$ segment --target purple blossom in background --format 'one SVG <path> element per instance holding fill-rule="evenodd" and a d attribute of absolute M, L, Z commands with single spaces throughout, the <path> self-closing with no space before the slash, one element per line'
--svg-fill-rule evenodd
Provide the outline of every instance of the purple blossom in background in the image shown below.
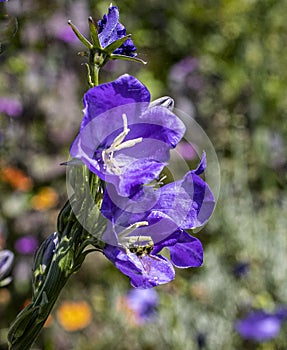
<path fill-rule="evenodd" d="M 142 83 L 132 76 L 125 74 L 114 81 L 91 88 L 84 96 L 84 115 L 81 125 L 80 133 L 72 144 L 70 151 L 72 157 L 81 159 L 88 168 L 103 180 L 114 185 L 120 195 L 127 196 L 136 191 L 141 185 L 149 183 L 157 178 L 169 159 L 169 150 L 174 148 L 183 136 L 185 131 L 184 124 L 167 108 L 159 106 L 150 106 L 150 94 L 148 90 Z"/>
<path fill-rule="evenodd" d="M 111 6 L 108 11 L 108 15 L 104 15 L 102 20 L 98 21 L 98 35 L 101 46 L 104 48 L 108 46 L 117 40 L 122 38 L 126 36 L 126 30 L 124 26 L 119 22 L 119 12 L 117 6 Z M 136 48 L 134 45 L 132 40 L 129 37 L 122 45 L 112 53 L 122 55 L 133 57 L 137 56 L 135 55 Z"/>
<path fill-rule="evenodd" d="M 273 312 L 267 312 L 263 310 L 253 311 L 245 318 L 240 320 L 236 323 L 236 331 L 240 334 L 242 338 L 255 341 L 262 342 L 267 341 L 278 336 L 281 328 L 282 323 L 287 320 L 287 307 L 281 307 Z"/>
<path fill-rule="evenodd" d="M 194 57 L 186 57 L 174 65 L 171 70 L 169 76 L 172 86 L 172 88 L 178 91 L 181 90 L 186 93 L 187 87 L 192 91 L 200 91 L 204 85 L 204 81 L 202 77 L 199 72 L 199 60 Z"/>
<path fill-rule="evenodd" d="M 12 279 L 11 277 L 7 277 L 11 271 L 14 260 L 14 255 L 11 251 L 7 250 L 4 250 L 0 251 L 0 287 L 3 286 L 5 286 L 10 283 Z"/>
<path fill-rule="evenodd" d="M 154 289 L 133 289 L 128 292 L 126 299 L 129 308 L 134 311 L 137 317 L 137 322 L 141 324 L 152 321 L 156 314 L 156 309 L 158 305 L 159 301 L 158 294 Z"/>
<path fill-rule="evenodd" d="M 112 187 L 108 187 L 105 193 L 101 210 L 104 216 L 110 220 L 102 238 L 107 243 L 104 249 L 105 256 L 123 273 L 130 277 L 131 283 L 134 287 L 149 288 L 171 281 L 175 275 L 172 263 L 178 268 L 197 267 L 202 265 L 203 259 L 203 249 L 199 240 L 189 235 L 184 229 L 195 228 L 203 225 L 210 217 L 213 211 L 215 203 L 213 195 L 207 184 L 198 176 L 206 169 L 205 153 L 197 169 L 191 171 L 181 180 L 166 185 L 156 191 L 150 187 L 146 188 L 139 200 L 117 196 L 116 191 L 112 191 Z M 133 242 L 132 247 L 141 245 L 144 237 L 147 245 L 153 243 L 148 254 L 141 254 L 131 252 L 129 238 Z M 164 247 L 169 249 L 171 263 L 167 258 L 159 254 Z M 152 196 L 155 191 L 158 195 Z"/>
<path fill-rule="evenodd" d="M 184 141 L 181 141 L 177 146 L 177 150 L 180 155 L 186 160 L 191 160 L 196 159 L 197 155 L 197 153 L 195 147 L 189 143 Z"/>
<path fill-rule="evenodd" d="M 24 236 L 26 237 L 19 238 L 15 243 L 15 249 L 18 253 L 23 254 L 34 254 L 34 253 L 38 247 L 38 241 L 35 237 L 31 236 Z"/>
<path fill-rule="evenodd" d="M 58 28 L 55 31 L 55 37 L 64 42 L 69 43 L 75 42 L 77 41 L 77 37 L 75 35 L 70 29 L 65 26 L 63 26 Z"/>
<path fill-rule="evenodd" d="M 11 117 L 15 117 L 19 116 L 22 112 L 23 108 L 21 102 L 18 100 L 14 98 L 6 97 L 0 97 L 0 113 L 2 113 L 6 114 Z"/>

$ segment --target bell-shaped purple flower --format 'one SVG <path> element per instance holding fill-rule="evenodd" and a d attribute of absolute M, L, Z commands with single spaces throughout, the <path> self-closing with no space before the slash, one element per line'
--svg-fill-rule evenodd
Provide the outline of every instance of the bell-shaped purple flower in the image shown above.
<path fill-rule="evenodd" d="M 203 225 L 210 217 L 214 208 L 215 202 L 213 195 L 208 186 L 198 175 L 203 172 L 206 166 L 205 154 L 204 154 L 198 168 L 188 173 L 183 179 L 164 186 L 156 191 L 151 187 L 146 187 L 140 192 L 130 198 L 118 196 L 114 187 L 108 186 L 105 192 L 101 210 L 103 215 L 109 219 L 107 227 L 101 239 L 107 242 L 104 253 L 114 264 L 119 270 L 130 277 L 131 283 L 134 287 L 148 288 L 171 281 L 174 277 L 174 271 L 171 262 L 178 268 L 197 267 L 202 265 L 203 259 L 203 249 L 199 240 L 189 235 L 184 229 L 195 228 Z M 166 247 L 170 253 L 170 261 L 159 253 Z"/>
<path fill-rule="evenodd" d="M 161 221 L 160 226 L 165 226 L 167 230 L 172 230 L 176 227 L 175 223 L 166 218 L 155 217 L 153 212 L 147 220 L 148 225 L 139 227 L 132 231 L 132 235 L 127 236 L 121 235 L 124 231 L 118 233 L 118 241 L 117 245 L 106 244 L 104 251 L 104 255 L 123 273 L 129 277 L 133 287 L 146 288 L 151 288 L 158 285 L 167 283 L 174 279 L 175 275 L 174 269 L 171 262 L 178 268 L 196 267 L 201 266 L 203 261 L 203 249 L 200 241 L 196 238 L 191 236 L 181 229 L 174 230 L 172 234 L 158 243 L 154 243 L 152 237 L 158 235 L 158 231 L 159 225 L 156 224 Z M 168 248 L 170 252 L 170 260 L 158 253 L 164 248 Z M 109 230 L 114 232 L 119 228 L 109 224 L 103 237 L 104 239 Z"/>
<path fill-rule="evenodd" d="M 184 125 L 176 115 L 171 112 L 168 108 L 156 105 L 150 105 L 150 94 L 148 90 L 142 83 L 132 76 L 125 74 L 114 81 L 91 88 L 84 96 L 84 114 L 80 132 L 72 144 L 70 152 L 72 157 L 81 159 L 88 168 L 103 180 L 114 185 L 118 193 L 123 196 L 129 196 L 143 184 L 147 184 L 157 178 L 169 159 L 169 150 L 174 148 L 183 136 L 185 131 Z"/>
<path fill-rule="evenodd" d="M 98 21 L 98 35 L 100 43 L 102 48 L 106 47 L 118 40 L 126 36 L 126 30 L 124 26 L 119 22 L 119 12 L 117 6 L 111 6 L 108 11 L 108 14 L 103 16 L 102 20 Z M 136 57 L 136 48 L 133 43 L 132 39 L 128 38 L 124 43 L 113 52 L 113 54 L 123 55 L 132 57 Z"/>
<path fill-rule="evenodd" d="M 101 209 L 102 214 L 112 222 L 125 227 L 133 224 L 137 222 L 146 220 L 152 213 L 159 213 L 158 215 L 164 216 L 175 223 L 175 228 L 188 229 L 194 229 L 202 226 L 208 221 L 211 216 L 215 206 L 215 200 L 212 192 L 208 185 L 199 175 L 205 171 L 206 167 L 206 155 L 204 152 L 197 168 L 188 172 L 182 179 L 165 185 L 156 190 L 151 186 L 146 186 L 135 194 L 128 197 L 119 196 L 118 193 L 114 187 L 107 185 Z M 158 233 L 158 237 L 153 237 L 154 240 L 159 241 L 173 233 L 170 229 L 167 233 L 163 234 Z M 163 226 L 158 231 L 164 230 Z"/>

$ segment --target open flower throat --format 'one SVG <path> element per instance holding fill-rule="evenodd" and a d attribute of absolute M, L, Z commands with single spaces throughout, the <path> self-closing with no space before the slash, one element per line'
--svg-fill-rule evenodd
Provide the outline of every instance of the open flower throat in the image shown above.
<path fill-rule="evenodd" d="M 142 142 L 142 137 L 137 138 L 132 140 L 124 141 L 124 140 L 130 131 L 128 127 L 127 116 L 123 112 L 122 116 L 123 122 L 123 131 L 116 137 L 115 138 L 111 146 L 106 149 L 102 151 L 102 157 L 104 164 L 105 167 L 111 174 L 120 175 L 122 174 L 122 169 L 120 169 L 126 165 L 124 164 L 120 164 L 114 157 L 114 152 L 115 152 L 128 148 L 130 148 L 139 143 Z"/>

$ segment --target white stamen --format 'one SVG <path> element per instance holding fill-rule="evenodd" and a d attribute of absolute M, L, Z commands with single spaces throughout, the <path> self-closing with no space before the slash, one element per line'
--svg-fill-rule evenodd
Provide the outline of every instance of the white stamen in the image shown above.
<path fill-rule="evenodd" d="M 136 229 L 143 226 L 147 226 L 148 224 L 148 222 L 146 221 L 139 221 L 141 222 L 137 222 L 131 225 L 125 229 L 119 234 L 118 235 L 119 241 L 124 238 L 125 238 Z"/>
<path fill-rule="evenodd" d="M 114 158 L 114 152 L 122 150 L 128 148 L 130 148 L 139 143 L 142 142 L 143 138 L 142 137 L 131 140 L 130 140 L 123 142 L 125 138 L 131 130 L 128 127 L 127 117 L 126 114 L 122 114 L 123 124 L 123 130 L 114 140 L 111 146 L 108 148 L 102 151 L 102 158 L 105 164 L 109 170 L 113 173 L 117 175 L 120 175 L 122 171 L 118 163 Z"/>

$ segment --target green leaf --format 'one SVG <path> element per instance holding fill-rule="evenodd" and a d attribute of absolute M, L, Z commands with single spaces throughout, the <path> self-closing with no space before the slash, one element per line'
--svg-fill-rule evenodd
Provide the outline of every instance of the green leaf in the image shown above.
<path fill-rule="evenodd" d="M 131 35 L 128 35 L 115 41 L 111 43 L 111 44 L 104 48 L 104 51 L 110 55 L 111 54 L 125 42 Z"/>
<path fill-rule="evenodd" d="M 71 27 L 73 31 L 78 38 L 88 49 L 92 49 L 93 47 L 92 43 L 90 43 L 90 41 L 83 36 L 75 25 L 69 20 L 68 23 Z"/>
<path fill-rule="evenodd" d="M 101 49 L 102 49 L 98 36 L 98 32 L 96 26 L 92 17 L 90 17 L 88 18 L 90 30 L 90 34 L 94 48 Z"/>
<path fill-rule="evenodd" d="M 110 57 L 112 59 L 118 59 L 123 60 L 132 61 L 144 64 L 147 64 L 147 62 L 146 62 L 141 59 L 136 57 L 132 57 L 123 55 L 115 54 L 111 54 Z"/>

